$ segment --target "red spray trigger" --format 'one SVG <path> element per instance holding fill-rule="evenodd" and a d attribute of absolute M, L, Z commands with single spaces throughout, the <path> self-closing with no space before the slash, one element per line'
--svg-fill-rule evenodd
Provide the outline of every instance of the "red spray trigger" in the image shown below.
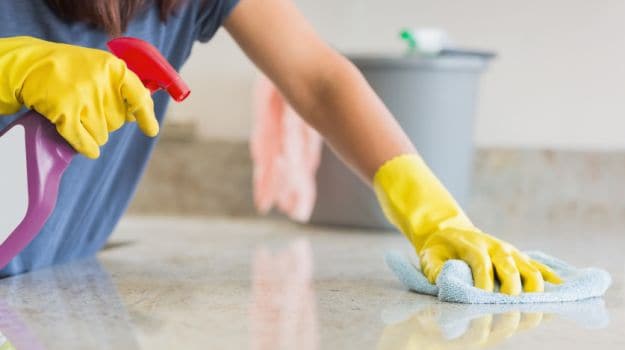
<path fill-rule="evenodd" d="M 175 101 L 180 102 L 184 100 L 190 94 L 190 90 L 186 84 L 179 76 L 175 70 L 154 46 L 142 40 L 129 37 L 121 37 L 112 40 L 107 43 L 109 50 L 116 56 L 124 61 L 130 70 L 134 72 L 141 79 L 144 84 L 152 93 L 160 89 L 164 89 Z"/>

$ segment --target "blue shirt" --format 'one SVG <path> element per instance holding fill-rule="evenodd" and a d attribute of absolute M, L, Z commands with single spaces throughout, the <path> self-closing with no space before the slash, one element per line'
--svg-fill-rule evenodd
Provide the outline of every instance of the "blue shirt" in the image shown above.
<path fill-rule="evenodd" d="M 102 247 L 126 209 L 134 193 L 157 139 L 144 136 L 133 122 L 111 134 L 108 143 L 102 148 L 100 159 L 92 160 L 77 155 L 62 178 L 56 208 L 40 233 L 20 255 L 13 259 L 9 265 L 0 271 L 0 277 L 22 273 L 35 269 L 92 255 Z M 152 5 L 133 19 L 124 35 L 140 38 L 155 45 L 175 68 L 179 69 L 189 56 L 193 45 L 196 41 L 205 42 L 211 38 L 239 0 L 188 0 L 186 4 L 175 12 L 165 23 L 160 20 L 158 8 Z M 0 5 L 0 37 L 31 36 L 47 40 L 103 49 L 109 37 L 106 33 L 87 24 L 78 22 L 68 23 L 56 16 L 43 0 L 1 0 Z M 154 96 L 156 117 L 162 123 L 169 97 L 166 93 L 160 92 Z M 18 116 L 0 116 L 0 128 L 3 128 Z"/>

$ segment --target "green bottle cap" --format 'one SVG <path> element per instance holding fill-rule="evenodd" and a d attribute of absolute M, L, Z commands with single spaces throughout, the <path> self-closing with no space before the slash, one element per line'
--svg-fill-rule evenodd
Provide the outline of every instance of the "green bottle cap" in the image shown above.
<path fill-rule="evenodd" d="M 408 46 L 408 52 L 411 53 L 415 52 L 418 48 L 418 44 L 412 32 L 412 30 L 408 29 L 402 29 L 400 32 L 400 38 L 406 42 Z"/>

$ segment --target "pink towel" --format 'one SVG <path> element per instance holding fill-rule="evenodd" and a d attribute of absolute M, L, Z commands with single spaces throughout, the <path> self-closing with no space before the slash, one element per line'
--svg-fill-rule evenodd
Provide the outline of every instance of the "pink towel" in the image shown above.
<path fill-rule="evenodd" d="M 322 138 L 316 131 L 305 123 L 288 104 L 274 85 L 266 77 L 261 76 L 257 86 L 255 100 L 255 121 L 250 143 L 254 175 L 253 179 L 255 204 L 259 212 L 265 214 L 275 205 L 282 212 L 288 215 L 291 219 L 301 222 L 306 222 L 310 217 L 315 204 L 316 192 L 315 176 L 320 161 L 322 145 Z"/>

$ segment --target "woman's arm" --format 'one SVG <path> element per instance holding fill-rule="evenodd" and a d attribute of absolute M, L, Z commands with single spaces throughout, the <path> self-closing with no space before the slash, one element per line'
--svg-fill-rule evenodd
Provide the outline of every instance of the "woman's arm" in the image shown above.
<path fill-rule="evenodd" d="M 355 67 L 346 59 L 323 43 L 289 0 L 242 0 L 225 23 L 226 28 L 247 54 L 276 84 L 300 115 L 321 133 L 339 155 L 367 181 L 372 184 L 387 218 L 404 233 L 418 252 L 422 271 L 433 284 L 445 262 L 450 259 L 463 259 L 470 265 L 476 286 L 489 291 L 493 291 L 495 276 L 500 281 L 502 292 L 515 295 L 521 292 L 541 292 L 544 287 L 544 280 L 557 283 L 561 280 L 548 267 L 533 260 L 509 244 L 487 234 L 476 228 L 453 198 L 417 154 L 413 146 L 387 109 Z"/>
<path fill-rule="evenodd" d="M 367 181 L 371 181 L 375 173 L 384 162 L 398 155 L 415 152 L 413 145 L 387 109 L 352 63 L 331 48 L 318 37 L 307 21 L 289 0 L 241 0 L 227 20 L 224 26 L 254 63 L 273 81 L 298 113 L 311 125 L 320 132 L 333 149 Z"/>

